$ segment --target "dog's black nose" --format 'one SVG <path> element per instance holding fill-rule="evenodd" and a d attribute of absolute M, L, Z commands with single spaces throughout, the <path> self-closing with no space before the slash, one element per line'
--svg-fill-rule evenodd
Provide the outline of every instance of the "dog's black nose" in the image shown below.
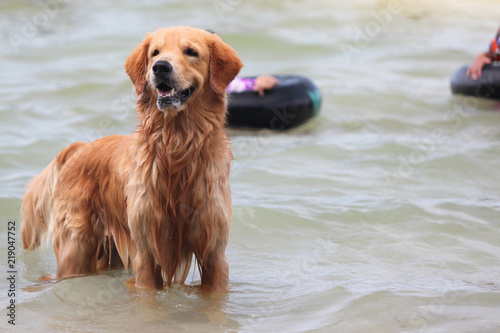
<path fill-rule="evenodd" d="M 152 68 L 153 69 L 153 73 L 157 75 L 166 75 L 170 74 L 173 70 L 172 65 L 167 61 L 156 61 Z"/>

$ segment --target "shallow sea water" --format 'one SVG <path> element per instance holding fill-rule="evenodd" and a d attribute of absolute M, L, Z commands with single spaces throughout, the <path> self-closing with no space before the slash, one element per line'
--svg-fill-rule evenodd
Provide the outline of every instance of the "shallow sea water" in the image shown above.
<path fill-rule="evenodd" d="M 450 95 L 449 79 L 454 70 L 485 49 L 499 25 L 500 2 L 491 0 L 311 1 L 251 1 L 237 0 L 191 1 L 3 0 L 0 6 L 0 198 L 0 292 L 1 332 L 405 332 L 500 332 L 500 102 Z M 106 135 L 131 133 L 136 125 L 132 86 L 123 69 L 124 60 L 146 32 L 171 25 L 190 25 L 215 30 L 238 51 L 245 64 L 242 75 L 299 73 L 312 79 L 321 89 L 324 100 L 319 116 L 301 127 L 285 132 L 239 129 L 228 130 L 235 159 L 232 165 L 233 222 L 227 254 L 230 264 L 231 292 L 219 297 L 205 298 L 183 285 L 157 292 L 131 290 L 124 284 L 133 274 L 119 271 L 55 282 L 38 282 L 38 277 L 57 271 L 52 247 L 26 254 L 21 250 L 19 213 L 24 187 L 32 176 L 40 173 L 62 148 L 75 141 L 90 141 Z M 7 221 L 16 221 L 16 327 L 7 324 L 6 307 L 9 303 L 7 276 Z M 187 283 L 199 284 L 199 275 L 193 272 Z"/>

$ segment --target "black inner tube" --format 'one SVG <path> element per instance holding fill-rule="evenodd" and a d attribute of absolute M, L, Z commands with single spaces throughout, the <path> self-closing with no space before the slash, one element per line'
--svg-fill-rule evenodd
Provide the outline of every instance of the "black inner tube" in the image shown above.
<path fill-rule="evenodd" d="M 258 128 L 268 128 L 274 130 L 285 130 L 299 125 L 318 114 L 321 103 L 321 95 L 317 87 L 308 79 L 300 76 L 292 75 L 283 76 L 275 75 L 281 81 L 277 86 L 270 90 L 265 92 L 265 95 L 261 97 L 256 92 L 252 91 L 234 92 L 229 94 L 228 113 L 228 122 L 230 126 L 235 127 L 240 126 Z"/>
<path fill-rule="evenodd" d="M 475 80 L 466 75 L 468 64 L 458 69 L 451 77 L 451 87 L 452 93 L 491 99 L 500 99 L 500 64 L 492 64 L 483 66 L 482 76 Z"/>

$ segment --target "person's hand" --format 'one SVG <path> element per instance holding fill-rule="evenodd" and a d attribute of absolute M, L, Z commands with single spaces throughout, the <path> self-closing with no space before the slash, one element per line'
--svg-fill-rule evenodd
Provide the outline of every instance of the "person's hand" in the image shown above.
<path fill-rule="evenodd" d="M 473 80 L 477 80 L 482 74 L 482 69 L 485 64 L 491 64 L 492 60 L 489 56 L 487 52 L 485 53 L 478 54 L 472 64 L 468 67 L 467 72 L 467 76 L 470 76 Z"/>
<path fill-rule="evenodd" d="M 258 92 L 259 96 L 264 96 L 264 91 L 267 90 L 274 88 L 279 82 L 280 81 L 276 78 L 272 76 L 260 76 L 256 78 L 255 83 L 253 90 L 257 92 Z"/>

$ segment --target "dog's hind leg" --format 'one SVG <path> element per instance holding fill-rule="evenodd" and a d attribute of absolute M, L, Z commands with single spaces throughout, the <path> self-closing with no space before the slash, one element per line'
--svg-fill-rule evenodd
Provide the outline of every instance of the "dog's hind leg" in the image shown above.
<path fill-rule="evenodd" d="M 69 239 L 59 242 L 54 243 L 54 247 L 57 259 L 57 273 L 56 277 L 60 278 L 83 275 L 97 274 L 97 259 L 99 248 L 97 239 L 89 238 L 78 238 Z"/>
<path fill-rule="evenodd" d="M 82 275 L 97 274 L 97 262 L 100 248 L 102 244 L 102 240 L 98 235 L 87 228 L 77 229 L 72 229 L 64 228 L 64 230 L 58 230 L 53 236 L 53 243 L 57 261 L 57 278 L 62 278 Z"/>

